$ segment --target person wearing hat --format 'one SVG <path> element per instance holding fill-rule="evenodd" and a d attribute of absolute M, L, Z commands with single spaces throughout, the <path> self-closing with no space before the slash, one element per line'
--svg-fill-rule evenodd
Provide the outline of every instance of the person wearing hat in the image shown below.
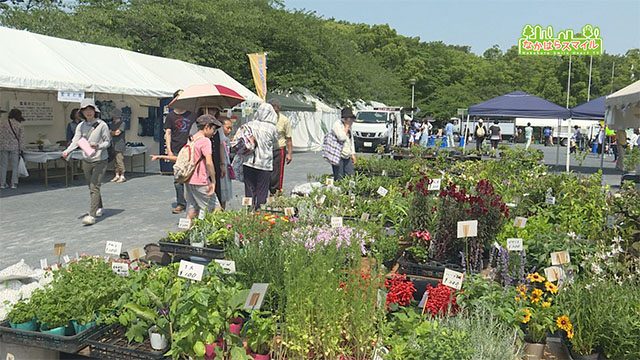
<path fill-rule="evenodd" d="M 112 122 L 110 126 L 110 132 L 112 139 L 112 144 L 115 155 L 114 162 L 115 160 L 115 175 L 111 182 L 121 183 L 126 181 L 124 174 L 125 170 L 124 159 L 124 153 L 126 146 L 125 133 L 126 125 L 121 118 L 122 114 L 121 109 L 115 108 L 111 111 L 112 118 Z"/>
<path fill-rule="evenodd" d="M 339 143 L 343 144 L 340 154 L 340 160 L 337 165 L 332 165 L 334 181 L 337 181 L 348 175 L 352 175 L 355 173 L 354 166 L 356 162 L 353 134 L 351 130 L 355 117 L 351 108 L 347 107 L 342 109 L 341 114 L 341 120 L 335 122 L 332 128 L 332 131 L 335 135 Z"/>
<path fill-rule="evenodd" d="M 19 109 L 12 109 L 9 113 L 7 120 L 0 120 L 0 189 L 6 189 L 8 186 L 6 182 L 6 177 L 10 160 L 12 167 L 11 188 L 16 190 L 18 182 L 18 169 L 20 157 L 20 153 L 24 147 L 24 132 L 21 123 L 24 120 Z M 0 115 L 7 111 L 0 109 Z"/>
<path fill-rule="evenodd" d="M 476 141 L 476 151 L 477 151 L 481 152 L 482 150 L 483 141 L 485 140 L 487 133 L 487 129 L 484 124 L 482 119 L 480 117 L 477 124 L 475 129 L 474 134 Z"/>
<path fill-rule="evenodd" d="M 107 167 L 108 153 L 107 149 L 110 145 L 111 141 L 111 137 L 108 125 L 97 117 L 100 112 L 93 99 L 88 98 L 82 100 L 80 108 L 80 113 L 83 120 L 77 127 L 73 138 L 70 144 L 62 153 L 62 157 L 67 159 L 71 151 L 75 150 L 78 146 L 79 141 L 84 138 L 95 151 L 89 154 L 82 150 L 82 166 L 84 174 L 90 190 L 90 209 L 88 214 L 82 218 L 83 225 L 93 225 L 96 221 L 96 217 L 102 216 L 103 206 L 100 189 L 103 177 Z"/>

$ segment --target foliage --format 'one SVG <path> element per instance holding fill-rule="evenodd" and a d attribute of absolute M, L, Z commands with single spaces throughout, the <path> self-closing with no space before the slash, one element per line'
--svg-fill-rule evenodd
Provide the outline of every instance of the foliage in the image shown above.
<path fill-rule="evenodd" d="M 625 157 L 624 155 L 623 163 L 625 171 L 630 172 L 635 172 L 637 168 L 640 164 L 640 149 L 636 146 L 626 152 Z"/>
<path fill-rule="evenodd" d="M 516 320 L 520 322 L 525 334 L 525 339 L 531 342 L 538 343 L 545 343 L 547 332 L 553 333 L 556 329 L 556 327 L 566 331 L 568 338 L 573 338 L 573 330 L 570 322 L 567 317 L 567 325 L 562 324 L 557 320 L 560 316 L 560 310 L 556 303 L 555 298 L 559 290 L 558 286 L 548 281 L 541 275 L 537 273 L 532 273 L 527 276 L 527 282 L 516 287 L 517 293 L 515 298 L 520 308 L 516 313 Z"/>
<path fill-rule="evenodd" d="M 478 274 L 465 277 L 464 286 L 464 291 L 457 293 L 457 301 L 460 305 L 464 313 L 473 314 L 488 313 L 495 319 L 504 325 L 513 327 L 514 323 L 515 313 L 518 307 L 515 300 L 516 294 L 515 288 L 510 286 L 504 287 L 497 283 Z"/>
<path fill-rule="evenodd" d="M 16 303 L 8 314 L 7 317 L 11 323 L 15 324 L 19 324 L 23 323 L 28 322 L 36 318 L 35 311 L 34 307 L 32 303 L 28 301 L 23 301 Z"/>
<path fill-rule="evenodd" d="M 275 320 L 269 312 L 252 311 L 250 319 L 245 325 L 244 329 L 250 349 L 257 354 L 265 354 L 269 353 L 270 347 L 270 343 L 272 342 L 275 335 L 276 325 Z"/>

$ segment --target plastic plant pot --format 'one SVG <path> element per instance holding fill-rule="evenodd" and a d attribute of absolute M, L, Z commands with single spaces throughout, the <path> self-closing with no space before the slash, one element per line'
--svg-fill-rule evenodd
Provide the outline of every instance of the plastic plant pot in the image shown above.
<path fill-rule="evenodd" d="M 62 326 L 51 329 L 43 325 L 41 328 L 41 332 L 45 334 L 63 336 L 65 336 L 65 326 Z"/>
<path fill-rule="evenodd" d="M 80 333 L 89 329 L 95 326 L 96 325 L 95 321 L 92 321 L 88 323 L 83 325 L 79 324 L 76 320 L 72 320 L 72 324 L 76 334 L 80 334 Z"/>
<path fill-rule="evenodd" d="M 10 322 L 10 327 L 15 329 L 29 331 L 36 331 L 38 328 L 36 319 L 32 319 L 32 320 L 27 322 L 15 324 Z"/>
<path fill-rule="evenodd" d="M 167 337 L 163 334 L 161 334 L 156 326 L 152 326 L 149 330 L 149 334 L 151 346 L 154 350 L 162 350 L 166 348 L 168 344 Z"/>

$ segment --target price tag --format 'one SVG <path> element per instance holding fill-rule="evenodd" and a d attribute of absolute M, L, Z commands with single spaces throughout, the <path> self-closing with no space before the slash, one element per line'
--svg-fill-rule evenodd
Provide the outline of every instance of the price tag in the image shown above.
<path fill-rule="evenodd" d="M 54 263 L 51 267 L 52 271 L 58 271 L 59 269 L 59 268 L 58 264 Z"/>
<path fill-rule="evenodd" d="M 69 256 L 68 255 L 64 255 L 63 258 L 63 262 L 64 260 L 65 264 L 68 264 L 71 260 Z"/>
<path fill-rule="evenodd" d="M 360 220 L 363 222 L 365 222 L 369 221 L 370 216 L 371 215 L 367 213 L 363 213 Z"/>
<path fill-rule="evenodd" d="M 343 227 L 343 218 L 341 217 L 331 217 L 331 227 L 334 228 L 338 228 Z"/>
<path fill-rule="evenodd" d="M 262 304 L 269 284 L 267 283 L 254 283 L 251 288 L 248 295 L 244 305 L 244 309 L 249 310 L 260 309 Z"/>
<path fill-rule="evenodd" d="M 477 237 L 477 233 L 478 221 L 476 220 L 470 220 L 468 221 L 459 221 L 457 224 L 457 238 L 473 237 Z"/>
<path fill-rule="evenodd" d="M 204 270 L 204 265 L 194 263 L 189 261 L 181 260 L 178 271 L 178 276 L 187 279 L 201 282 Z"/>
<path fill-rule="evenodd" d="M 252 198 L 250 197 L 243 197 L 242 200 L 242 206 L 252 206 Z"/>
<path fill-rule="evenodd" d="M 121 252 L 122 246 L 122 242 L 108 241 L 106 242 L 105 253 L 107 254 L 119 256 Z"/>
<path fill-rule="evenodd" d="M 387 189 L 381 186 L 380 186 L 377 191 L 378 194 L 383 197 L 387 195 L 388 191 Z"/>
<path fill-rule="evenodd" d="M 326 178 L 325 181 L 325 185 L 328 186 L 334 186 L 334 179 L 332 178 Z"/>
<path fill-rule="evenodd" d="M 191 226 L 191 219 L 187 218 L 181 218 L 179 219 L 178 228 L 183 229 L 189 229 Z"/>
<path fill-rule="evenodd" d="M 518 228 L 523 228 L 525 227 L 527 222 L 527 218 L 523 217 L 515 217 L 514 222 L 514 226 Z"/>
<path fill-rule="evenodd" d="M 129 264 L 125 263 L 113 262 L 111 265 L 112 271 L 116 274 L 121 276 L 125 276 L 125 277 L 129 275 Z"/>
<path fill-rule="evenodd" d="M 46 270 L 44 269 L 48 268 L 48 262 L 46 258 L 44 259 L 40 259 L 40 266 L 42 270 Z"/>
<path fill-rule="evenodd" d="M 134 260 L 142 258 L 146 255 L 146 253 L 144 249 L 139 247 L 130 250 L 127 252 L 129 256 L 129 260 Z"/>
<path fill-rule="evenodd" d="M 560 265 L 568 263 L 570 263 L 570 256 L 568 252 L 569 251 L 561 251 L 557 252 L 553 252 L 549 255 L 551 256 L 551 261 L 552 265 Z"/>
<path fill-rule="evenodd" d="M 64 253 L 64 250 L 66 246 L 66 243 L 55 243 L 54 246 L 54 254 L 59 257 L 60 256 Z"/>
<path fill-rule="evenodd" d="M 442 284 L 445 285 L 457 290 L 461 290 L 462 284 L 464 277 L 464 273 L 459 272 L 445 268 Z"/>
<path fill-rule="evenodd" d="M 523 239 L 521 238 L 508 238 L 507 241 L 507 247 L 508 251 L 522 251 L 523 249 Z"/>
<path fill-rule="evenodd" d="M 434 178 L 436 179 L 432 179 L 431 182 L 428 187 L 428 191 L 436 191 L 440 190 L 441 186 L 441 178 Z"/>
<path fill-rule="evenodd" d="M 381 175 L 381 176 L 386 177 L 387 175 L 387 170 L 382 170 Z"/>
<path fill-rule="evenodd" d="M 294 216 L 295 212 L 295 209 L 292 207 L 286 207 L 285 209 L 284 207 L 284 212 L 285 216 L 290 216 L 290 217 Z"/>
<path fill-rule="evenodd" d="M 236 266 L 235 261 L 229 260 L 225 260 L 215 259 L 214 261 L 220 265 L 222 267 L 226 274 L 235 273 L 236 271 Z"/>
<path fill-rule="evenodd" d="M 551 205 L 555 205 L 556 201 L 556 198 L 554 196 L 548 195 L 547 195 L 545 199 L 545 203 Z"/>
<path fill-rule="evenodd" d="M 198 219 L 200 220 L 204 220 L 206 215 L 206 213 L 204 209 L 200 209 L 199 212 Z"/>
<path fill-rule="evenodd" d="M 557 281 L 564 280 L 565 276 L 564 270 L 561 267 L 557 266 L 552 266 L 544 269 L 545 276 L 549 282 L 553 282 Z"/>

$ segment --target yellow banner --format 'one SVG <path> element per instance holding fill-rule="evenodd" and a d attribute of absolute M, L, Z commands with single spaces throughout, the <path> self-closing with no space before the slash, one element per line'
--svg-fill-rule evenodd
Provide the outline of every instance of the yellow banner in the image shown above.
<path fill-rule="evenodd" d="M 252 54 L 247 54 L 249 58 L 252 73 L 257 95 L 261 98 L 266 101 L 267 85 L 267 74 L 266 57 L 266 53 L 254 53 Z"/>

